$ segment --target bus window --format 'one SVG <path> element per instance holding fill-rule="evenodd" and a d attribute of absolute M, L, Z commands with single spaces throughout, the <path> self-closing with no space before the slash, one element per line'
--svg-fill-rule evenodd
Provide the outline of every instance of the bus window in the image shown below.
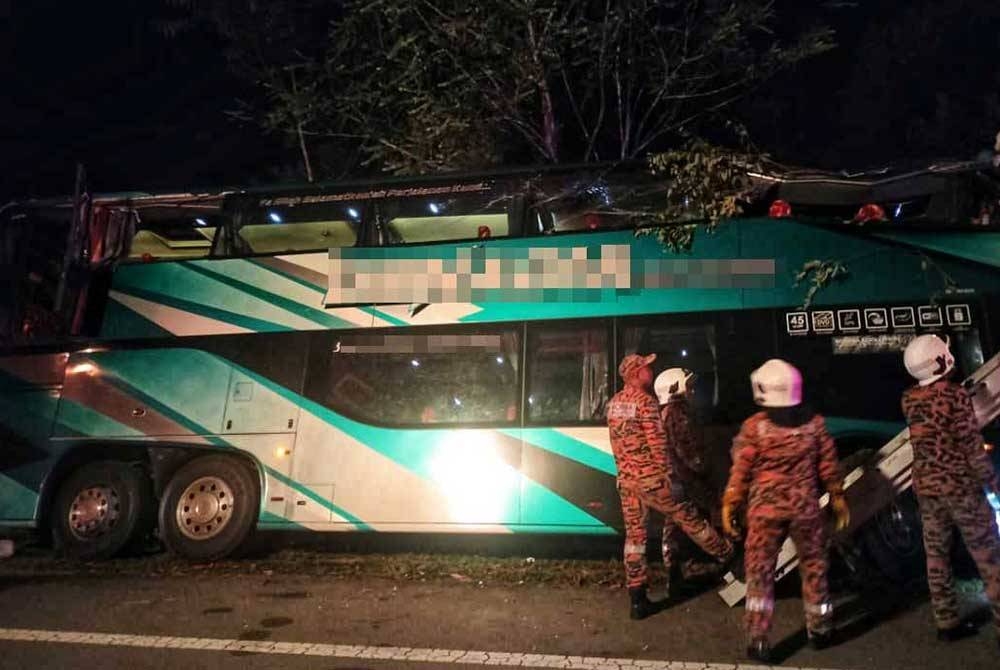
<path fill-rule="evenodd" d="M 133 260 L 182 259 L 205 257 L 209 255 L 213 239 L 222 219 L 215 209 L 210 212 L 189 211 L 174 207 L 164 208 L 145 208 L 138 212 L 138 222 L 136 232 L 131 242 L 128 258 Z"/>
<path fill-rule="evenodd" d="M 655 376 L 670 368 L 685 368 L 695 373 L 696 379 L 691 396 L 693 408 L 703 415 L 708 415 L 719 403 L 718 382 L 718 354 L 716 344 L 715 329 L 713 325 L 677 325 L 661 322 L 655 318 L 639 324 L 622 326 L 619 331 L 619 357 L 634 353 L 650 354 L 655 353 L 657 357 L 653 365 Z"/>
<path fill-rule="evenodd" d="M 379 205 L 380 216 L 386 227 L 390 243 L 395 244 L 425 243 L 507 237 L 511 234 L 510 215 L 510 198 L 497 194 L 484 196 L 467 194 L 459 196 L 442 196 L 422 198 L 411 198 L 388 201 Z"/>
<path fill-rule="evenodd" d="M 528 420 L 532 423 L 556 424 L 582 422 L 603 422 L 606 404 L 609 398 L 610 378 L 608 348 L 609 340 L 606 325 L 601 325 L 582 329 L 568 325 L 531 327 L 529 338 L 530 379 L 528 391 Z"/>
<path fill-rule="evenodd" d="M 315 336 L 323 344 L 313 348 L 306 387 L 309 396 L 338 412 L 372 424 L 405 426 L 444 424 L 512 424 L 518 420 L 520 337 L 515 329 L 461 334 L 350 335 L 338 336 L 332 332 Z"/>
<path fill-rule="evenodd" d="M 238 248 L 230 253 L 275 254 L 326 250 L 330 248 L 351 247 L 357 243 L 359 226 L 365 211 L 361 204 L 346 202 L 327 202 L 290 205 L 255 207 L 238 215 Z"/>
<path fill-rule="evenodd" d="M 547 179 L 542 182 L 535 201 L 537 232 L 546 234 L 575 231 L 604 230 L 636 226 L 652 220 L 650 213 L 662 209 L 665 195 L 665 186 L 648 178 L 627 181 L 606 179 L 602 176 L 591 175 L 582 178 L 572 179 Z"/>

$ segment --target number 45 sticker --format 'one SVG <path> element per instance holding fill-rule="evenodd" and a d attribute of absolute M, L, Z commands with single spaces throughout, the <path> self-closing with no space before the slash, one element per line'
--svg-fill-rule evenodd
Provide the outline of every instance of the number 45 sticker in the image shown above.
<path fill-rule="evenodd" d="M 805 334 L 809 332 L 809 320 L 807 312 L 791 312 L 786 314 L 786 324 L 787 332 L 792 335 Z"/>

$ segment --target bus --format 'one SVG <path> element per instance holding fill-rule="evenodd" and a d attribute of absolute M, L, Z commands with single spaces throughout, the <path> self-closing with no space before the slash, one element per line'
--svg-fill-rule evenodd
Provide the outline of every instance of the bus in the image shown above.
<path fill-rule="evenodd" d="M 698 234 L 690 251 L 672 251 L 648 232 L 660 224 L 647 213 L 667 187 L 642 170 L 589 166 L 334 184 L 159 194 L 132 193 L 14 204 L 2 212 L 10 277 L 5 317 L 11 344 L 0 355 L 0 523 L 49 533 L 62 553 L 82 559 L 110 558 L 154 532 L 171 551 L 193 560 L 214 560 L 234 553 L 255 529 L 372 532 L 616 535 L 623 525 L 603 408 L 620 385 L 616 363 L 629 352 L 656 353 L 656 371 L 680 365 L 699 376 L 694 398 L 714 487 L 723 488 L 733 435 L 754 408 L 748 374 L 768 358 L 782 357 L 803 370 L 807 401 L 824 415 L 846 469 L 862 461 L 904 427 L 898 398 L 910 381 L 902 365 L 902 348 L 918 333 L 950 336 L 960 372 L 968 376 L 996 352 L 1000 325 L 1000 232 L 977 214 L 997 203 L 995 175 L 984 167 L 952 164 L 899 174 L 757 176 L 760 188 L 747 216 Z M 858 530 L 858 542 L 889 566 L 921 549 L 913 510 L 901 502 Z M 850 274 L 817 292 L 806 308 L 799 270 L 809 261 L 843 259 Z M 411 264 L 458 276 L 464 258 L 473 276 L 434 285 Z M 383 264 L 362 283 L 343 269 L 374 259 Z M 474 285 L 489 268 L 507 268 L 508 283 Z"/>

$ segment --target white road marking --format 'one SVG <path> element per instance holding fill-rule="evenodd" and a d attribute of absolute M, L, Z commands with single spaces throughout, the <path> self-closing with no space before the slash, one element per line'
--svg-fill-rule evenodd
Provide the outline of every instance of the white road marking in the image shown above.
<path fill-rule="evenodd" d="M 559 668 L 571 670 L 758 670 L 765 666 L 720 663 L 682 662 L 620 658 L 591 657 L 402 647 L 345 645 L 270 641 L 246 641 L 242 640 L 97 633 L 27 629 L 0 628 L 0 640 L 10 641 L 79 644 L 115 647 L 128 647 L 209 651 L 232 651 L 277 655 L 295 655 L 358 659 L 358 658 L 415 663 L 450 663 L 464 665 L 530 668 Z"/>

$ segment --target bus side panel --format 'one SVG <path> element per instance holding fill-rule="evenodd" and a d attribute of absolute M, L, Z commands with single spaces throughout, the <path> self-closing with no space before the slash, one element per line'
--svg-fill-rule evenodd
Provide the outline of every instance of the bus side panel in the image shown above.
<path fill-rule="evenodd" d="M 279 335 L 260 335 L 253 338 L 213 338 L 189 341 L 200 348 L 160 348 L 81 352 L 71 356 L 63 398 L 59 406 L 57 434 L 60 438 L 104 438 L 109 440 L 150 438 L 224 450 L 235 449 L 252 456 L 264 470 L 265 480 L 260 520 L 266 523 L 286 523 L 287 486 L 298 425 L 301 382 L 305 352 L 298 333 Z"/>
<path fill-rule="evenodd" d="M 616 471 L 608 430 L 605 426 L 528 427 L 523 430 L 523 460 L 522 471 L 526 484 L 522 494 L 522 524 L 533 527 L 542 526 L 570 533 L 612 533 L 623 528 L 620 500 L 615 483 Z"/>
<path fill-rule="evenodd" d="M 841 259 L 848 265 L 850 279 L 832 283 L 817 295 L 817 304 L 851 303 L 861 298 L 870 300 L 877 296 L 889 301 L 921 301 L 944 285 L 935 269 L 940 269 L 965 288 L 992 289 L 997 275 L 971 263 L 948 258 L 938 259 L 929 273 L 923 269 L 921 256 L 888 241 L 858 235 L 856 230 L 806 225 L 793 220 L 747 220 L 721 225 L 713 235 L 699 233 L 689 254 L 669 252 L 653 236 L 635 236 L 633 230 L 491 240 L 490 248 L 630 245 L 633 272 L 660 274 L 665 281 L 660 287 L 620 292 L 614 299 L 579 302 L 496 302 L 433 304 L 411 312 L 410 305 L 323 308 L 323 302 L 328 286 L 329 259 L 326 253 L 287 254 L 282 256 L 123 265 L 116 270 L 102 332 L 109 337 L 145 337 L 166 332 L 177 336 L 319 330 L 436 323 L 489 322 L 786 307 L 802 304 L 808 287 L 796 282 L 796 274 L 807 261 Z M 413 256 L 415 247 L 387 247 L 388 258 Z M 429 251 L 436 253 L 473 244 L 448 242 L 436 245 Z M 732 265 L 727 262 L 739 259 L 761 263 Z"/>
<path fill-rule="evenodd" d="M 320 529 L 322 524 L 349 524 L 358 529 L 378 531 L 410 525 L 441 530 L 510 532 L 520 518 L 519 440 L 498 430 L 453 428 L 431 429 L 386 428 L 361 423 L 309 402 L 302 412 L 292 479 L 301 496 L 315 500 L 322 490 L 330 493 L 310 515 L 304 507 L 295 520 Z"/>
<path fill-rule="evenodd" d="M 130 438 L 149 436 L 214 436 L 223 432 L 223 420 L 232 371 L 227 362 L 207 352 L 191 349 L 159 349 L 102 351 L 73 353 L 68 367 L 63 397 L 58 410 L 57 437 Z"/>
<path fill-rule="evenodd" d="M 67 358 L 65 354 L 30 355 L 0 359 L 0 523 L 31 524 L 36 518 L 41 485 L 58 456 L 49 441 L 60 393 L 60 387 Z"/>

